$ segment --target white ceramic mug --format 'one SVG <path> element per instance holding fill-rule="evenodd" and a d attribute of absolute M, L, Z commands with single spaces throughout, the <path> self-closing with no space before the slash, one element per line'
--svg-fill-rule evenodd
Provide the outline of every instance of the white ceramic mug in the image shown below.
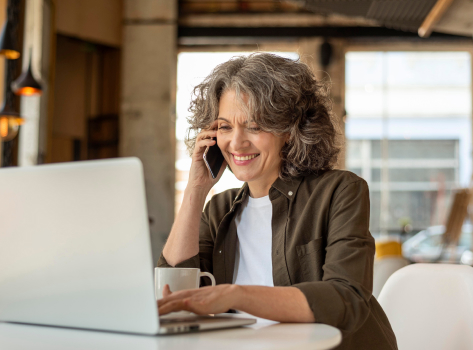
<path fill-rule="evenodd" d="M 212 286 L 216 285 L 215 279 L 213 275 L 207 272 L 201 272 L 199 268 L 181 268 L 155 267 L 155 293 L 156 299 L 160 299 L 163 297 L 162 292 L 165 285 L 168 284 L 172 292 L 189 289 L 195 289 L 200 287 L 200 278 L 205 276 L 211 278 Z"/>

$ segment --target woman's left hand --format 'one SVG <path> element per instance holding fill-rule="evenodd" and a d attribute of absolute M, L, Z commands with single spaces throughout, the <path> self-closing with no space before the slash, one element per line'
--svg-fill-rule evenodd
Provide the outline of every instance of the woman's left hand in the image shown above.
<path fill-rule="evenodd" d="M 225 284 L 214 286 L 206 286 L 201 288 L 174 292 L 170 291 L 169 285 L 165 285 L 163 292 L 163 298 L 158 300 L 159 316 L 164 315 L 169 313 L 183 310 L 192 312 L 199 315 L 216 314 L 226 312 L 235 306 L 238 298 L 238 285 Z"/>

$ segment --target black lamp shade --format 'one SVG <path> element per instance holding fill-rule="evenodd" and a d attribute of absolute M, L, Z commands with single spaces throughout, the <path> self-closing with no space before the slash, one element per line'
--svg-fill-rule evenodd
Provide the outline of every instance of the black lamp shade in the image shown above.
<path fill-rule="evenodd" d="M 23 71 L 21 75 L 14 81 L 12 83 L 11 87 L 15 94 L 18 95 L 28 96 L 35 95 L 40 95 L 43 89 L 41 85 L 34 77 L 32 72 L 31 63 L 31 54 L 30 57 L 28 67 L 26 71 Z"/>
<path fill-rule="evenodd" d="M 12 38 L 12 28 L 11 24 L 9 20 L 7 20 L 4 25 L 0 38 L 0 54 L 4 55 L 8 59 L 16 59 L 20 57 L 20 53 L 17 48 Z"/>
<path fill-rule="evenodd" d="M 328 67 L 331 62 L 332 58 L 333 48 L 332 50 L 332 45 L 325 39 L 323 43 L 321 44 L 320 49 L 320 62 L 323 68 L 324 67 Z"/>

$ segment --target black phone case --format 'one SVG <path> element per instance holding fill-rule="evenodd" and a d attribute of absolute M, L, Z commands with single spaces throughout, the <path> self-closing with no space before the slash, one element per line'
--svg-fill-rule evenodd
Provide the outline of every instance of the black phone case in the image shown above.
<path fill-rule="evenodd" d="M 217 144 L 218 143 L 214 143 L 216 144 L 208 148 L 205 152 L 203 157 L 206 164 L 211 174 L 212 178 L 216 178 L 224 160 L 223 154 Z"/>

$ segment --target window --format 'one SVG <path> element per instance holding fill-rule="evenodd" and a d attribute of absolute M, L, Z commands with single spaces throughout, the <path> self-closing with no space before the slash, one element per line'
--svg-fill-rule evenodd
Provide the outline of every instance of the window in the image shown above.
<path fill-rule="evenodd" d="M 375 236 L 380 233 L 399 232 L 401 223 L 408 221 L 418 230 L 434 225 L 444 224 L 452 191 L 460 187 L 468 187 L 471 175 L 471 66 L 469 53 L 463 52 L 349 52 L 346 56 L 346 104 L 347 168 L 366 180 L 370 188 L 371 210 L 370 228 Z"/>

